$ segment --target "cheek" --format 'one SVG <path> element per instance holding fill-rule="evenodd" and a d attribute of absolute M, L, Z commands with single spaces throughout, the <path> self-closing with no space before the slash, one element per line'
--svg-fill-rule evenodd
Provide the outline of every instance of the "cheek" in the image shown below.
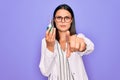
<path fill-rule="evenodd" d="M 57 29 L 59 26 L 59 24 L 57 22 L 56 25 Z"/>
<path fill-rule="evenodd" d="M 65 25 L 69 28 L 71 27 L 71 23 Z"/>
<path fill-rule="evenodd" d="M 68 27 L 72 26 L 70 25 L 72 24 L 67 24 Z"/>

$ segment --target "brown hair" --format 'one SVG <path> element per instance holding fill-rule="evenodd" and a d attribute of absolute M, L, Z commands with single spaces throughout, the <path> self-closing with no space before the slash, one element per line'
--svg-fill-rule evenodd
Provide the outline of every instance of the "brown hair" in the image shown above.
<path fill-rule="evenodd" d="M 55 10 L 53 15 L 53 19 L 54 19 L 57 11 L 60 9 L 64 9 L 70 12 L 71 15 L 73 20 L 70 27 L 69 32 L 70 30 L 70 35 L 72 35 L 76 34 L 75 24 L 75 20 L 73 10 L 70 8 L 71 7 L 66 4 L 62 4 L 58 6 Z M 56 38 L 59 42 L 59 36 L 58 29 L 56 27 L 55 21 L 53 20 L 54 22 L 53 21 L 54 26 L 56 29 Z"/>

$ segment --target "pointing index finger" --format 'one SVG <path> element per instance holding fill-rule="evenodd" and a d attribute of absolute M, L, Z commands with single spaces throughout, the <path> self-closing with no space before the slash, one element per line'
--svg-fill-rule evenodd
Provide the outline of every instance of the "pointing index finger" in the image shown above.
<path fill-rule="evenodd" d="M 66 33 L 66 42 L 69 43 L 70 37 L 70 32 L 68 30 Z"/>

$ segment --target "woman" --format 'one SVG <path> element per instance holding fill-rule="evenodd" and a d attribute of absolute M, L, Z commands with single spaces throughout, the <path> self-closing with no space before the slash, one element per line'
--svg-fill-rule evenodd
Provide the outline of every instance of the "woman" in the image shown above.
<path fill-rule="evenodd" d="M 82 34 L 76 34 L 75 25 L 75 23 L 74 14 L 72 10 L 69 6 L 65 4 L 60 4 L 55 10 L 53 16 L 53 23 L 54 27 L 48 29 L 46 32 L 45 38 L 42 41 L 41 57 L 40 64 L 39 66 L 41 71 L 43 75 L 48 77 L 49 80 L 88 80 L 88 79 L 84 66 L 82 59 L 82 56 L 86 54 L 91 53 L 94 49 L 94 44 L 87 38 Z"/>

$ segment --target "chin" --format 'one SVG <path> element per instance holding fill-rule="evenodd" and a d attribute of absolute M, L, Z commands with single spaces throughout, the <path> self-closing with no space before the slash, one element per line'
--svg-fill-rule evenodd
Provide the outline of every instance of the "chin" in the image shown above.
<path fill-rule="evenodd" d="M 61 32 L 65 32 L 69 30 L 60 30 Z"/>

